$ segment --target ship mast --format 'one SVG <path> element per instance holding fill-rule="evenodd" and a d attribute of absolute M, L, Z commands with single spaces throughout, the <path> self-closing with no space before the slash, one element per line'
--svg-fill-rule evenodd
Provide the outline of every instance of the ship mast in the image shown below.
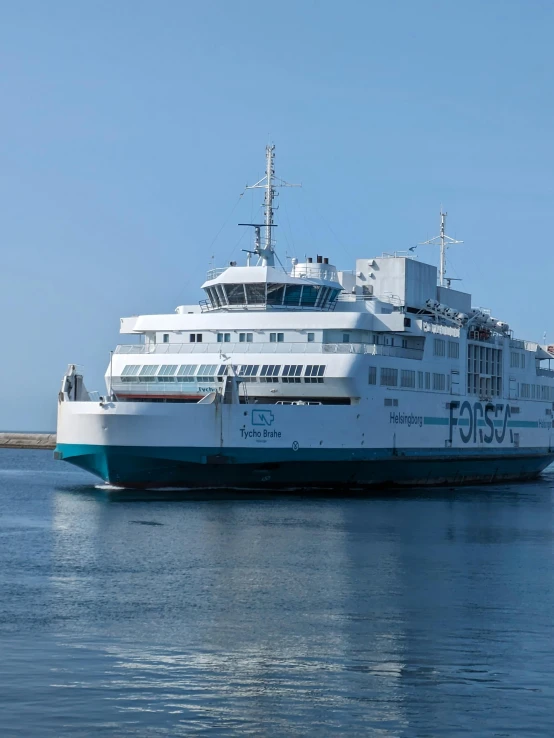
<path fill-rule="evenodd" d="M 448 247 L 455 244 L 460 244 L 464 241 L 454 239 L 446 235 L 445 230 L 445 225 L 447 214 L 446 212 L 442 212 L 442 208 L 441 206 L 440 219 L 440 234 L 437 236 L 431 239 L 421 243 L 418 245 L 433 245 L 439 242 L 440 246 L 439 286 L 445 287 L 446 273 L 446 252 Z"/>
<path fill-rule="evenodd" d="M 279 187 L 300 187 L 302 184 L 291 184 L 286 182 L 275 176 L 274 160 L 275 156 L 275 144 L 268 144 L 266 147 L 266 172 L 264 177 L 253 185 L 249 186 L 247 184 L 246 189 L 265 189 L 264 204 L 265 215 L 264 220 L 265 235 L 263 248 L 258 238 L 257 240 L 254 251 L 259 257 L 263 266 L 274 266 L 275 261 L 274 256 L 274 245 L 272 237 L 272 229 L 277 226 L 274 223 L 274 213 L 278 206 L 274 206 L 274 198 L 279 194 L 275 189 Z M 245 225 L 252 225 L 256 228 L 261 227 L 255 224 L 242 224 Z"/>

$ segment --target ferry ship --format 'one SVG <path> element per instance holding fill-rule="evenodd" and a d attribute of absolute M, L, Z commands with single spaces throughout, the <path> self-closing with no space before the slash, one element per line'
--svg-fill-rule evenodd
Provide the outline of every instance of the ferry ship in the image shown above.
<path fill-rule="evenodd" d="M 245 264 L 210 270 L 202 287 L 206 297 L 199 304 L 178 306 L 173 314 L 122 317 L 121 333 L 129 337 L 111 353 L 104 395 L 87 391 L 82 372 L 70 364 L 59 391 L 56 457 L 88 470 L 107 483 L 124 488 L 229 488 L 251 490 L 362 490 L 376 486 L 484 483 L 535 478 L 553 461 L 554 347 L 515 338 L 508 324 L 472 304 L 471 294 L 453 288 L 446 274 L 446 249 L 456 242 L 445 233 L 446 214 L 441 212 L 440 235 L 427 242 L 440 245 L 440 270 L 415 258 L 414 249 L 356 259 L 354 271 L 341 271 L 320 255 L 283 266 L 276 255 L 274 237 L 276 187 L 289 185 L 275 176 L 273 144 L 266 148 L 265 177 L 251 187 L 265 189 L 263 223 L 243 224 L 253 228 L 253 247 L 247 254 Z"/>

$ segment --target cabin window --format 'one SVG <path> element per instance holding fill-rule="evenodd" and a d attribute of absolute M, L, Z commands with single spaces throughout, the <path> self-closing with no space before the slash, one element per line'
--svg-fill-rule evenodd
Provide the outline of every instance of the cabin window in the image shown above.
<path fill-rule="evenodd" d="M 307 335 L 307 341 L 310 342 L 314 342 L 315 340 L 315 333 L 311 332 L 308 332 Z"/>
<path fill-rule="evenodd" d="M 133 382 L 140 369 L 140 365 L 126 365 L 122 371 L 121 378 L 123 382 Z"/>
<path fill-rule="evenodd" d="M 243 332 L 239 333 L 239 342 L 253 342 L 253 333 L 246 333 Z"/>
<path fill-rule="evenodd" d="M 191 382 L 197 368 L 197 365 L 181 365 L 177 373 L 177 382 Z"/>
<path fill-rule="evenodd" d="M 270 342 L 284 342 L 284 333 L 279 332 L 275 333 L 276 332 L 271 332 L 270 335 Z"/>
<path fill-rule="evenodd" d="M 259 365 L 241 365 L 238 370 L 237 375 L 245 382 L 255 382 L 257 373 L 258 373 Z"/>
<path fill-rule="evenodd" d="M 216 374 L 217 365 L 200 365 L 198 371 L 196 378 L 196 382 L 209 383 L 214 382 L 215 372 Z"/>
<path fill-rule="evenodd" d="M 308 365 L 305 370 L 304 377 L 305 383 L 323 383 L 323 377 L 325 370 L 325 365 Z"/>
<path fill-rule="evenodd" d="M 191 333 L 189 336 L 189 341 L 192 343 L 198 343 L 202 342 L 202 333 Z"/>
<path fill-rule="evenodd" d="M 380 385 L 383 386 L 395 387 L 398 386 L 398 369 L 392 368 L 381 368 L 380 375 Z"/>
<path fill-rule="evenodd" d="M 402 348 L 408 348 L 408 340 L 406 339 L 401 339 L 401 344 Z"/>
<path fill-rule="evenodd" d="M 415 370 L 401 370 L 401 387 L 410 388 L 415 388 Z"/>
<path fill-rule="evenodd" d="M 139 382 L 148 382 L 152 381 L 152 379 L 156 374 L 159 368 L 159 365 L 144 365 L 141 369 L 139 373 Z"/>
<path fill-rule="evenodd" d="M 230 342 L 231 338 L 231 334 L 229 333 L 217 333 L 217 342 Z"/>
<path fill-rule="evenodd" d="M 165 333 L 163 335 L 163 343 L 169 343 L 169 334 Z"/>
<path fill-rule="evenodd" d="M 459 359 L 459 343 L 454 341 L 449 341 L 448 344 L 448 357 L 452 359 Z"/>
<path fill-rule="evenodd" d="M 438 391 L 444 391 L 446 388 L 446 382 L 444 374 L 433 373 L 433 390 Z"/>
<path fill-rule="evenodd" d="M 300 383 L 301 381 L 302 365 L 285 365 L 283 368 L 282 377 L 282 381 L 285 383 Z"/>
<path fill-rule="evenodd" d="M 435 338 L 434 341 L 434 355 L 438 357 L 445 357 L 445 339 Z"/>
<path fill-rule="evenodd" d="M 373 366 L 368 367 L 368 384 L 372 385 L 376 385 L 377 383 L 377 368 Z"/>
<path fill-rule="evenodd" d="M 263 365 L 260 374 L 260 382 L 275 383 L 279 382 L 278 377 L 280 369 L 280 365 Z"/>
<path fill-rule="evenodd" d="M 175 376 L 178 366 L 179 365 L 162 365 L 160 369 L 156 378 L 158 382 L 173 382 L 175 379 L 174 374 Z"/>
<path fill-rule="evenodd" d="M 350 333 L 343 333 L 342 338 L 342 342 L 345 343 L 350 343 Z"/>
<path fill-rule="evenodd" d="M 423 389 L 424 375 L 425 374 L 421 371 L 418 371 L 418 389 Z"/>
<path fill-rule="evenodd" d="M 426 372 L 425 375 L 425 388 L 426 390 L 430 390 L 430 372 Z"/>

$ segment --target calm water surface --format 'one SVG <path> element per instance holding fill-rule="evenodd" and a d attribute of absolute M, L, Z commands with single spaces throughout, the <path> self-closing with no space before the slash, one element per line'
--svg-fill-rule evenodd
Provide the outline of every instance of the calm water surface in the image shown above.
<path fill-rule="evenodd" d="M 362 499 L 260 499 L 195 500 L 115 496 L 95 488 L 92 477 L 52 460 L 50 452 L 5 450 L 0 452 L 0 715 L 1 736 L 339 736 L 552 736 L 554 732 L 554 547 L 553 502 L 554 472 L 532 484 L 406 493 Z"/>

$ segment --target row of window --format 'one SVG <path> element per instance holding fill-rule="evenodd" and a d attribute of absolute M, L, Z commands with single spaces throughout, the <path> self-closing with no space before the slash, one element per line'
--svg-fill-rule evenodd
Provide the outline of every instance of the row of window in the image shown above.
<path fill-rule="evenodd" d="M 333 288 L 317 285 L 284 284 L 272 283 L 253 283 L 249 284 L 220 284 L 206 288 L 208 298 L 213 307 L 225 307 L 229 305 L 262 305 L 294 307 L 317 307 L 322 308 L 334 302 L 339 294 L 340 290 Z"/>
<path fill-rule="evenodd" d="M 227 371 L 227 365 L 187 365 L 126 365 L 121 374 L 121 382 L 204 382 L 214 382 L 216 376 L 220 382 Z M 303 380 L 306 383 L 322 383 L 325 372 L 325 365 L 260 365 L 239 365 L 236 369 L 238 376 L 244 381 L 299 383 Z"/>
<path fill-rule="evenodd" d="M 550 401 L 554 401 L 554 387 L 535 384 L 521 383 L 519 386 L 519 397 L 523 399 L 532 399 Z"/>
<path fill-rule="evenodd" d="M 467 393 L 487 397 L 500 397 L 502 394 L 502 350 L 497 348 L 468 343 L 467 366 Z"/>
<path fill-rule="evenodd" d="M 455 359 L 459 359 L 459 342 L 450 340 L 447 341 L 441 338 L 434 338 L 434 355 L 438 357 L 445 357 L 448 353 L 448 358 Z"/>
<path fill-rule="evenodd" d="M 514 351 L 510 351 L 510 368 L 520 368 L 525 369 L 525 355 L 526 354 Z"/>
<path fill-rule="evenodd" d="M 370 365 L 368 375 L 368 383 L 371 385 L 377 385 L 389 387 L 398 387 L 412 389 L 416 389 L 416 378 L 417 380 L 417 388 L 426 390 L 443 391 L 450 390 L 450 377 L 441 373 L 435 373 L 411 370 L 382 367 L 378 375 L 378 368 Z"/>

